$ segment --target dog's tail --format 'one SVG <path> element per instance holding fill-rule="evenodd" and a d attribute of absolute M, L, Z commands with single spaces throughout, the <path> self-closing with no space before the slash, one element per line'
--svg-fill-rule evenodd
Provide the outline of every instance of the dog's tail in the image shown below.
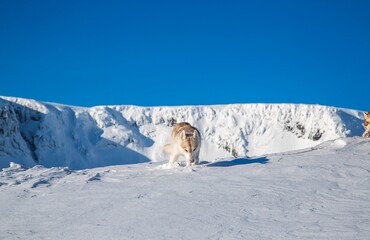
<path fill-rule="evenodd" d="M 171 154 L 171 144 L 166 144 L 163 148 L 162 150 L 164 150 L 162 151 L 168 154 Z"/>

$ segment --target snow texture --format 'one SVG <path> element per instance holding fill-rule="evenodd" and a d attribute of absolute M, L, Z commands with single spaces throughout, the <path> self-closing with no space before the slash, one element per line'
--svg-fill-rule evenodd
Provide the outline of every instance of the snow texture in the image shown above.
<path fill-rule="evenodd" d="M 193 239 L 367 239 L 370 235 L 370 139 L 355 137 L 329 141 L 315 147 L 297 151 L 267 155 L 254 158 L 226 159 L 214 162 L 205 162 L 193 168 L 169 168 L 167 162 L 147 163 L 106 167 L 81 170 L 71 170 L 59 167 L 47 168 L 38 165 L 28 169 L 14 163 L 0 173 L 0 239 L 177 239 L 182 240 Z"/>
<path fill-rule="evenodd" d="M 0 239 L 93 239 L 181 239 L 206 239 L 369 239 L 370 232 L 370 140 L 359 137 L 363 132 L 361 111 L 314 105 L 272 104 L 166 107 L 104 106 L 85 108 L 38 102 L 33 100 L 7 97 L 0 97 L 0 104 L 0 225 Z M 191 168 L 168 166 L 168 157 L 161 152 L 162 146 L 168 142 L 172 126 L 180 121 L 186 121 L 196 126 L 202 134 L 201 164 Z"/>

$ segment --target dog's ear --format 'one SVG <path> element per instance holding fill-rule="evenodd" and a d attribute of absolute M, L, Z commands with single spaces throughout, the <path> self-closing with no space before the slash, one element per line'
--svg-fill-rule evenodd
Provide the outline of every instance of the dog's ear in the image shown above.
<path fill-rule="evenodd" d="M 192 137 L 196 139 L 197 137 L 196 130 L 194 130 L 193 135 Z"/>
<path fill-rule="evenodd" d="M 186 139 L 186 133 L 183 129 L 183 131 L 181 131 L 180 135 L 181 139 L 184 139 L 182 140 Z"/>
<path fill-rule="evenodd" d="M 369 114 L 370 114 L 370 110 L 369 113 L 365 113 L 364 114 L 364 118 L 367 119 L 368 115 Z"/>

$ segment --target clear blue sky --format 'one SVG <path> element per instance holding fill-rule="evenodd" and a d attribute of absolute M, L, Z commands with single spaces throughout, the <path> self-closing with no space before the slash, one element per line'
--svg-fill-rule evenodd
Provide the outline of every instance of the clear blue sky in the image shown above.
<path fill-rule="evenodd" d="M 130 104 L 147 106 L 160 105 L 196 105 L 242 103 L 304 103 L 329 105 L 370 111 L 370 1 L 345 0 L 269 1 L 126 1 L 58 1 L 54 0 L 40 1 L 22 1 L 2 0 L 0 4 L 0 95 L 21 97 L 80 106 L 119 104 Z"/>

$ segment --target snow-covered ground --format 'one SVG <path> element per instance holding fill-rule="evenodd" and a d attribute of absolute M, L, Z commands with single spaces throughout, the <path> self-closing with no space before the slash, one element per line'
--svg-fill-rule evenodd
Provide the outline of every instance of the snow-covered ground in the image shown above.
<path fill-rule="evenodd" d="M 244 104 L 209 106 L 161 107 L 115 106 L 101 106 L 86 108 L 39 102 L 34 100 L 8 97 L 0 97 L 0 170 L 0 223 L 0 239 L 202 239 L 370 239 L 370 140 L 361 138 L 363 117 L 361 111 L 316 105 L 274 104 Z M 192 168 L 167 166 L 168 157 L 161 150 L 164 144 L 168 143 L 171 130 L 174 124 L 185 120 L 196 126 L 202 133 L 201 164 Z"/>
<path fill-rule="evenodd" d="M 281 153 L 251 158 L 232 159 L 213 162 L 205 162 L 191 169 L 181 167 L 169 168 L 165 162 L 146 163 L 106 167 L 82 170 L 70 170 L 66 168 L 48 168 L 37 166 L 29 169 L 25 169 L 16 164 L 0 172 L 0 239 L 254 239 L 370 239 L 370 140 L 354 137 L 329 141 L 315 147 L 293 152 Z"/>

